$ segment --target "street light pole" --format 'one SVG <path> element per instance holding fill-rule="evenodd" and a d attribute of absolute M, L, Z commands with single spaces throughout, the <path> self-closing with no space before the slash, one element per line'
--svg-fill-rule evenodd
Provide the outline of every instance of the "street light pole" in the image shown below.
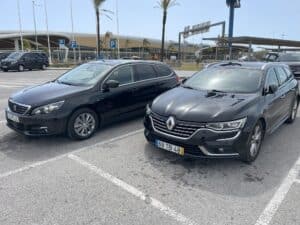
<path fill-rule="evenodd" d="M 234 14 L 235 8 L 239 8 L 240 6 L 240 0 L 226 0 L 226 2 L 230 9 L 229 16 L 229 29 L 228 38 L 229 56 L 229 60 L 233 59 L 232 58 L 232 40 L 233 36 L 234 20 Z"/>
<path fill-rule="evenodd" d="M 119 30 L 119 13 L 118 4 L 118 0 L 116 0 L 116 13 L 117 29 L 117 34 L 118 38 L 117 39 L 117 43 L 118 59 L 120 59 L 120 45 Z"/>
<path fill-rule="evenodd" d="M 75 41 L 74 29 L 73 14 L 73 0 L 70 0 L 70 4 L 71 20 L 72 36 L 72 41 Z M 76 50 L 77 49 L 73 48 L 74 60 L 75 65 L 76 63 Z"/>
<path fill-rule="evenodd" d="M 19 30 L 21 42 L 21 50 L 24 51 L 24 45 L 23 41 L 22 26 L 21 17 L 20 8 L 20 4 L 19 0 L 17 0 L 18 17 L 19 21 Z"/>
<path fill-rule="evenodd" d="M 46 26 L 47 34 L 48 47 L 49 61 L 50 66 L 52 63 L 51 48 L 50 42 L 50 38 L 48 26 L 48 16 L 47 9 L 47 5 L 46 1 L 48 0 L 44 0 L 45 17 Z"/>
<path fill-rule="evenodd" d="M 38 50 L 38 43 L 37 32 L 36 23 L 35 8 L 35 0 L 32 0 L 32 6 L 33 14 L 34 24 L 35 34 L 35 38 L 36 50 Z"/>

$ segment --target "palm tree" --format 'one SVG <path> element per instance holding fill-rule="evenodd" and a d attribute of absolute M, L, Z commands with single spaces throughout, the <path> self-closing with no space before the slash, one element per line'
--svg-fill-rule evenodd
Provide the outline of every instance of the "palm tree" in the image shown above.
<path fill-rule="evenodd" d="M 178 5 L 177 0 L 159 0 L 157 3 L 158 7 L 162 9 L 163 11 L 162 29 L 162 33 L 161 54 L 161 61 L 165 60 L 164 59 L 164 55 L 165 37 L 165 28 L 167 20 L 167 17 L 168 9 L 173 6 Z"/>
<path fill-rule="evenodd" d="M 101 47 L 100 49 L 101 44 L 100 37 L 100 11 L 99 9 L 101 5 L 106 1 L 104 0 L 93 0 L 94 5 L 96 14 L 97 26 L 97 57 L 101 56 L 100 55 Z"/>

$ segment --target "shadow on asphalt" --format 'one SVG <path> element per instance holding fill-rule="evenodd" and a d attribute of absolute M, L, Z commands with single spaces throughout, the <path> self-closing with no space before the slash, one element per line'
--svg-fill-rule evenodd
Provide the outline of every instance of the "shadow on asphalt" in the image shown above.
<path fill-rule="evenodd" d="M 265 138 L 260 154 L 255 162 L 251 164 L 246 164 L 238 159 L 200 159 L 184 158 L 157 148 L 147 143 L 144 148 L 144 154 L 148 162 L 154 169 L 159 171 L 163 177 L 173 180 L 179 186 L 183 186 L 189 188 L 196 188 L 223 195 L 231 195 L 241 197 L 248 197 L 261 194 L 274 188 L 281 183 L 282 179 L 285 177 L 300 155 L 300 117 L 293 124 L 280 127 L 276 132 Z"/>

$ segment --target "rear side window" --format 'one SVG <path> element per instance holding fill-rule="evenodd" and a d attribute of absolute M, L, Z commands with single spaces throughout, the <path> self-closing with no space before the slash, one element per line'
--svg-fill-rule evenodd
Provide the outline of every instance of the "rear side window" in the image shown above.
<path fill-rule="evenodd" d="M 155 65 L 155 68 L 157 72 L 159 77 L 169 76 L 172 72 L 172 71 L 168 66 L 164 65 Z"/>
<path fill-rule="evenodd" d="M 279 86 L 279 82 L 278 81 L 277 76 L 273 68 L 271 69 L 269 69 L 267 76 L 266 87 L 268 87 L 272 85 L 276 85 L 277 87 Z"/>
<path fill-rule="evenodd" d="M 279 82 L 280 86 L 281 85 L 283 84 L 287 81 L 288 77 L 286 73 L 283 69 L 282 67 L 277 67 L 275 68 Z"/>
<path fill-rule="evenodd" d="M 132 83 L 133 81 L 133 70 L 132 66 L 123 66 L 115 70 L 109 78 L 109 80 L 115 80 L 119 82 L 120 84 L 120 85 Z"/>
<path fill-rule="evenodd" d="M 139 64 L 135 66 L 137 76 L 137 80 L 140 81 L 150 79 L 156 78 L 157 76 L 157 75 L 154 69 L 151 65 L 147 64 Z"/>

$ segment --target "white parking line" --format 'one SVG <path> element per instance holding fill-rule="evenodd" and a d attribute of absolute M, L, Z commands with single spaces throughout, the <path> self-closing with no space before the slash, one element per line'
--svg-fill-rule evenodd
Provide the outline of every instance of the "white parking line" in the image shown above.
<path fill-rule="evenodd" d="M 3 121 L 0 121 L 0 124 L 5 123 L 7 122 L 5 120 L 1 120 Z"/>
<path fill-rule="evenodd" d="M 24 85 L 20 86 L 22 85 L 4 85 L 0 84 L 0 87 L 7 88 L 20 88 L 26 86 Z"/>
<path fill-rule="evenodd" d="M 108 139 L 110 140 L 103 141 L 93 145 L 84 147 L 56 157 L 48 159 L 49 160 L 39 161 L 37 162 L 20 168 L 15 170 L 9 171 L 2 174 L 0 174 L 0 179 L 3 178 L 26 171 L 39 166 L 61 159 L 68 156 L 69 154 L 73 154 L 77 153 L 99 146 L 116 141 L 132 136 L 139 133 L 143 131 L 143 129 L 140 129 L 114 138 Z"/>
<path fill-rule="evenodd" d="M 67 157 L 75 161 L 84 167 L 97 174 L 108 181 L 114 184 L 122 189 L 126 191 L 143 201 L 149 202 L 153 207 L 161 211 L 165 214 L 171 217 L 177 221 L 184 224 L 189 225 L 195 225 L 196 223 L 187 218 L 183 215 L 170 208 L 159 201 L 151 197 L 149 197 L 145 194 L 139 190 L 132 186 L 117 178 L 112 175 L 93 165 L 85 161 L 79 157 L 74 155 L 75 154 L 71 154 Z"/>
<path fill-rule="evenodd" d="M 268 204 L 261 215 L 260 216 L 255 225 L 269 225 L 273 217 L 277 211 L 285 197 L 289 191 L 294 182 L 297 182 L 297 178 L 299 174 L 300 168 L 300 157 L 295 164 L 289 172 L 287 176 L 282 183 L 278 189 L 275 193 L 273 197 Z"/>
<path fill-rule="evenodd" d="M 294 181 L 297 183 L 300 184 L 300 180 L 298 179 Z"/>

